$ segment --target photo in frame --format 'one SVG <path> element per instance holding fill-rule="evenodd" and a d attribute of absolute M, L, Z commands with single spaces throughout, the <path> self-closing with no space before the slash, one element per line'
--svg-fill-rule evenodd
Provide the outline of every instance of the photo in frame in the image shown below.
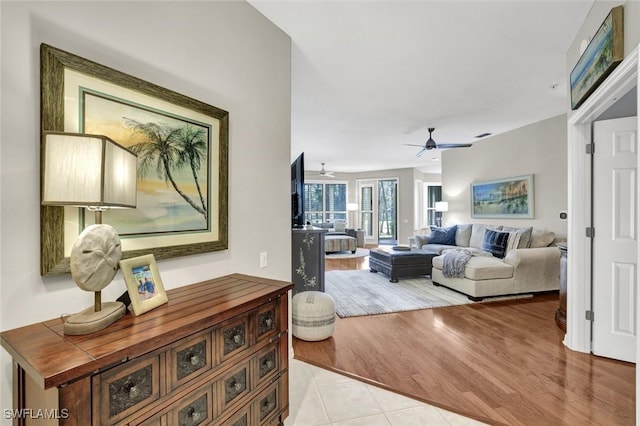
<path fill-rule="evenodd" d="M 154 256 L 150 254 L 146 255 L 122 260 L 119 263 L 127 288 L 131 304 L 130 307 L 134 315 L 140 315 L 168 302 L 168 298 L 165 291 L 157 266 Z"/>
<path fill-rule="evenodd" d="M 570 74 L 571 102 L 571 109 L 575 110 L 589 97 L 606 78 L 621 62 L 624 58 L 623 6 L 617 6 L 611 10 L 591 40 Z"/>
<path fill-rule="evenodd" d="M 103 214 L 103 222 L 115 227 L 121 238 L 124 259 L 150 253 L 160 259 L 228 249 L 228 112 L 45 44 L 41 44 L 41 131 L 59 131 L 105 135 L 138 155 L 138 178 L 137 209 L 109 210 Z M 52 275 L 69 272 L 69 256 L 72 245 L 83 228 L 91 224 L 93 216 L 75 207 L 41 206 L 41 275 Z"/>
<path fill-rule="evenodd" d="M 534 198 L 533 175 L 526 175 L 501 179 L 471 183 L 471 218 L 534 218 Z"/>

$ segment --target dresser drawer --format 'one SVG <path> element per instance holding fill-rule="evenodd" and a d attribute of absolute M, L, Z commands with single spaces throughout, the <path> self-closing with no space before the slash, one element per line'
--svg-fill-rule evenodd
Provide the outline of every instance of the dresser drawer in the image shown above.
<path fill-rule="evenodd" d="M 261 425 L 270 423 L 274 417 L 280 415 L 281 407 L 280 381 L 278 380 L 266 389 L 254 400 L 252 409 L 256 423 Z"/>
<path fill-rule="evenodd" d="M 256 337 L 257 343 L 278 333 L 280 329 L 280 326 L 278 316 L 277 302 L 271 302 L 260 308 L 253 317 L 255 322 Z"/>
<path fill-rule="evenodd" d="M 132 361 L 104 372 L 94 377 L 94 411 L 99 414 L 93 418 L 94 424 L 105 425 L 115 424 L 129 415 L 134 413 L 160 397 L 160 356 L 156 354 Z"/>
<path fill-rule="evenodd" d="M 217 352 L 219 357 L 218 360 L 221 363 L 248 348 L 250 342 L 248 317 L 246 316 L 238 320 L 232 321 L 222 326 L 217 332 L 219 336 L 218 340 L 218 345 Z"/>
<path fill-rule="evenodd" d="M 232 370 L 221 378 L 218 383 L 218 394 L 220 395 L 221 405 L 221 412 L 225 411 L 234 403 L 239 400 L 251 390 L 249 367 L 249 363 L 244 363 L 239 367 Z"/>
<path fill-rule="evenodd" d="M 214 384 L 209 384 L 202 388 L 181 399 L 176 409 L 169 413 L 169 426 L 196 426 L 202 424 L 210 424 L 216 415 L 215 408 Z"/>
<path fill-rule="evenodd" d="M 213 364 L 212 359 L 213 355 L 212 348 L 212 337 L 211 332 L 208 332 L 199 334 L 194 337 L 171 348 L 168 353 L 167 360 L 167 370 L 169 373 L 169 389 L 171 391 L 212 368 Z"/>
<path fill-rule="evenodd" d="M 255 387 L 258 387 L 262 383 L 269 380 L 279 373 L 280 368 L 279 361 L 279 345 L 275 344 L 271 344 L 257 354 L 251 361 Z"/>
<path fill-rule="evenodd" d="M 222 426 L 251 426 L 251 415 L 250 406 L 247 406 L 226 420 L 221 423 Z"/>

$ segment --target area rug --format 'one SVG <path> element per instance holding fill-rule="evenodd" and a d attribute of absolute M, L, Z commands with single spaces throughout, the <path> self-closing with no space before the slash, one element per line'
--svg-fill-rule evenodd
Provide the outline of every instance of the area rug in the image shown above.
<path fill-rule="evenodd" d="M 467 296 L 444 287 L 435 286 L 430 280 L 424 277 L 405 279 L 400 279 L 398 283 L 391 283 L 386 275 L 379 273 L 371 273 L 368 269 L 351 271 L 329 271 L 325 273 L 325 291 L 334 298 L 336 305 L 336 313 L 342 318 L 357 316 L 381 314 L 475 303 L 483 303 L 470 301 Z M 532 295 L 519 295 L 490 298 L 485 298 L 483 302 L 530 297 Z"/>
<path fill-rule="evenodd" d="M 345 251 L 332 253 L 328 253 L 325 255 L 326 259 L 344 259 L 364 257 L 369 255 L 369 250 L 362 248 L 357 248 L 356 253 L 352 253 L 349 251 Z"/>

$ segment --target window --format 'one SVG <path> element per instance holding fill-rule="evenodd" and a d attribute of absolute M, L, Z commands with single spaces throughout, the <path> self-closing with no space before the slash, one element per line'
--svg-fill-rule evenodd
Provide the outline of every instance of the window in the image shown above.
<path fill-rule="evenodd" d="M 343 221 L 347 221 L 347 187 L 346 183 L 311 183 L 305 183 L 304 196 L 304 202 L 305 220 L 312 223 Z"/>
<path fill-rule="evenodd" d="M 424 185 L 424 216 L 423 223 L 425 227 L 431 226 L 432 225 L 437 226 L 436 220 L 435 203 L 442 200 L 442 188 L 440 184 L 426 183 Z"/>

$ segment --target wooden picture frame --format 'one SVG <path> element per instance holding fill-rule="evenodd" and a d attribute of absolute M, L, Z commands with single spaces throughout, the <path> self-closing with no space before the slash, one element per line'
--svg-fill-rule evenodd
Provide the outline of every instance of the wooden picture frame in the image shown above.
<path fill-rule="evenodd" d="M 471 218 L 534 218 L 534 182 L 533 175 L 524 175 L 515 177 L 477 182 L 473 182 L 470 189 L 471 195 Z"/>
<path fill-rule="evenodd" d="M 571 109 L 575 110 L 588 98 L 624 58 L 623 6 L 618 6 L 612 9 L 591 40 L 570 74 L 571 104 Z"/>
<path fill-rule="evenodd" d="M 42 43 L 40 48 L 41 64 L 41 133 L 52 131 L 102 133 L 131 150 L 138 149 L 138 208 L 134 210 L 110 211 L 105 213 L 102 220 L 117 229 L 122 241 L 123 259 L 150 253 L 160 259 L 228 249 L 228 112 L 194 99 Z M 69 272 L 70 248 L 83 227 L 91 224 L 92 216 L 75 207 L 41 206 L 41 275 L 52 275 Z M 181 158 L 178 166 L 178 157 L 169 165 L 162 164 L 161 155 L 142 148 L 144 144 L 151 145 L 157 141 L 144 131 L 149 124 L 159 127 L 169 136 L 159 142 L 185 143 L 196 134 L 200 152 L 199 160 L 192 163 Z M 115 116 L 122 121 L 113 126 Z"/>
<path fill-rule="evenodd" d="M 150 254 L 146 255 L 122 260 L 119 263 L 127 288 L 131 303 L 131 310 L 135 316 L 140 315 L 168 302 L 168 298 L 165 291 L 157 266 L 154 256 Z"/>

